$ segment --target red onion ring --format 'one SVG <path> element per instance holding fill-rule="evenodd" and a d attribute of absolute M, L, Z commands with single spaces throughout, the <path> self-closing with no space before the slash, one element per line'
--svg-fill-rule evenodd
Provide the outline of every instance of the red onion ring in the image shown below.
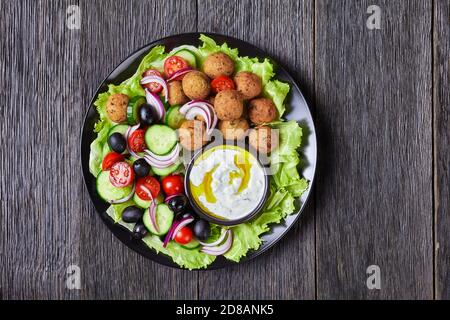
<path fill-rule="evenodd" d="M 221 255 L 222 255 L 228 251 L 231 247 L 233 242 L 233 237 L 232 232 L 231 230 L 227 230 L 227 232 L 226 232 L 228 236 L 224 243 L 222 245 L 214 247 L 202 247 L 201 251 L 207 254 L 216 256 Z"/>
<path fill-rule="evenodd" d="M 149 209 L 149 213 L 151 221 L 153 225 L 153 226 L 158 233 L 159 231 L 159 227 L 156 220 L 156 202 L 153 198 L 152 200 Z"/>
<path fill-rule="evenodd" d="M 151 92 L 147 89 L 145 89 L 145 92 L 147 103 L 151 105 L 155 110 L 157 114 L 160 121 L 164 119 L 165 113 L 165 109 L 163 104 L 158 95 L 155 94 Z"/>
<path fill-rule="evenodd" d="M 227 234 L 226 229 L 223 229 L 222 228 L 220 238 L 215 241 L 211 243 L 201 242 L 203 241 L 198 240 L 199 243 L 205 247 L 213 247 L 218 245 L 223 242 L 224 239 Z"/>
<path fill-rule="evenodd" d="M 178 196 L 182 194 L 180 193 L 176 194 L 174 194 L 166 197 L 164 201 L 166 204 L 173 198 Z"/>
<path fill-rule="evenodd" d="M 183 105 L 178 111 L 185 116 L 187 120 L 192 120 L 198 115 L 204 118 L 207 126 L 207 132 L 206 132 L 208 136 L 212 134 L 212 132 L 216 126 L 218 121 L 217 116 L 213 107 L 210 103 L 204 100 L 193 100 Z"/>
<path fill-rule="evenodd" d="M 178 143 L 177 143 L 173 149 L 166 155 L 160 156 L 162 155 L 157 155 L 149 150 L 147 149 L 143 151 L 150 157 L 156 160 L 163 161 L 171 160 L 175 158 L 176 159 L 179 157 L 180 147 Z"/>
<path fill-rule="evenodd" d="M 144 156 L 144 158 L 147 162 L 149 164 L 152 166 L 159 168 L 165 168 L 175 163 L 177 161 L 163 161 L 154 159 L 149 156 Z"/>
<path fill-rule="evenodd" d="M 166 247 L 169 242 L 172 238 L 173 232 L 176 227 L 179 223 L 179 221 L 175 221 L 172 225 L 163 242 L 163 247 Z"/>
<path fill-rule="evenodd" d="M 138 159 L 143 158 L 140 156 L 131 149 L 128 142 L 129 135 L 130 137 L 132 133 L 139 128 L 140 124 L 135 124 L 137 125 L 128 128 L 125 134 L 126 143 L 126 147 L 129 153 L 134 157 Z"/>
<path fill-rule="evenodd" d="M 164 97 L 166 102 L 168 102 L 168 87 L 166 82 L 162 77 L 155 75 L 149 75 L 151 76 L 147 76 L 141 79 L 140 83 L 142 84 L 155 83 L 159 84 L 163 87 L 164 93 Z"/>
<path fill-rule="evenodd" d="M 192 71 L 192 69 L 188 67 L 188 68 L 181 69 L 174 73 L 171 77 L 167 79 L 167 82 L 170 82 L 174 80 L 180 76 L 181 76 L 191 71 Z"/>
<path fill-rule="evenodd" d="M 123 203 L 129 200 L 134 195 L 135 191 L 135 185 L 134 183 L 132 189 L 128 195 L 123 198 L 116 200 L 110 200 L 109 203 L 114 204 L 118 204 Z"/>
<path fill-rule="evenodd" d="M 186 218 L 181 220 L 174 229 L 173 233 L 172 234 L 172 240 L 173 240 L 178 232 L 184 227 L 195 220 L 194 219 L 193 217 L 188 217 Z"/>

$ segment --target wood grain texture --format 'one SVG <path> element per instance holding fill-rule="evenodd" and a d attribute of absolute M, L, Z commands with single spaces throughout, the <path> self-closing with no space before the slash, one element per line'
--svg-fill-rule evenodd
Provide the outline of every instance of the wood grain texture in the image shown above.
<path fill-rule="evenodd" d="M 299 82 L 302 88 L 310 98 L 313 79 L 313 10 L 312 1 L 226 1 L 200 0 L 198 6 L 198 31 L 223 33 L 248 41 L 265 50 L 269 55 L 282 62 Z M 224 270 L 199 273 L 199 299 L 311 299 L 315 298 L 314 255 L 314 206 L 310 205 L 305 210 L 300 223 L 278 244 L 266 254 L 248 263 Z"/>
<path fill-rule="evenodd" d="M 450 142 L 450 93 L 449 89 L 450 79 L 450 1 L 442 0 L 435 1 L 434 14 L 434 101 L 435 123 L 435 198 L 436 222 L 435 220 L 436 261 L 435 286 L 437 299 L 450 299 L 450 196 L 450 174 L 449 170 L 450 158 L 449 150 Z"/>
<path fill-rule="evenodd" d="M 367 9 L 374 1 L 333 1 L 317 0 L 316 5 L 316 104 L 319 139 L 319 174 L 316 191 L 317 251 L 317 290 L 319 299 L 380 299 L 433 298 L 432 231 L 432 164 L 431 51 L 431 1 L 376 1 L 382 12 L 381 30 L 366 29 Z M 366 267 L 377 264 L 381 270 L 381 290 L 369 290 L 366 286 Z"/>
<path fill-rule="evenodd" d="M 78 134 L 81 122 L 80 106 L 77 102 L 79 83 L 79 35 L 71 32 L 64 26 L 64 14 L 69 1 L 54 2 L 50 1 L 1 1 L 0 6 L 1 11 L 0 26 L 2 42 L 0 48 L 0 86 L 2 101 L 1 129 L 3 146 L 1 156 L 0 174 L 2 178 L 1 191 L 2 197 L 0 242 L 2 257 L 0 272 L 2 298 L 36 299 L 77 298 L 79 293 L 65 289 L 66 267 L 78 261 L 79 220 L 76 215 L 83 210 L 78 191 L 82 188 L 79 166 L 79 156 L 74 147 L 70 153 L 68 146 L 76 146 L 79 142 Z"/>
<path fill-rule="evenodd" d="M 103 79 L 107 76 L 112 69 L 135 50 L 156 39 L 172 34 L 195 31 L 196 7 L 195 1 L 172 0 L 168 1 L 139 0 L 133 1 L 123 0 L 119 1 L 85 1 L 81 3 L 85 19 L 82 24 L 81 37 L 81 55 L 83 63 L 80 67 L 83 81 L 80 110 L 86 110 L 90 99 Z M 84 206 L 80 219 L 91 223 L 83 223 L 81 229 L 81 264 L 84 277 L 82 293 L 82 298 L 97 299 L 195 299 L 197 295 L 197 273 L 167 268 L 150 261 L 130 250 L 117 239 L 112 234 L 103 224 L 94 209 L 85 190 L 81 190 Z"/>

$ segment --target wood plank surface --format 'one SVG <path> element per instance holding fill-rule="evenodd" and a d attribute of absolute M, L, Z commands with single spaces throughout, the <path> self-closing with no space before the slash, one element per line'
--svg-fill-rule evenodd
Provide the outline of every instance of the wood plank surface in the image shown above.
<path fill-rule="evenodd" d="M 119 1 L 82 1 L 81 6 L 84 17 L 81 32 L 81 55 L 83 63 L 80 68 L 83 81 L 82 90 L 81 117 L 87 109 L 90 99 L 99 85 L 114 67 L 134 51 L 152 41 L 171 34 L 196 31 L 196 1 L 173 0 L 169 1 L 137 0 L 133 1 L 121 0 Z M 79 221 L 91 221 L 82 224 L 80 243 L 83 282 L 82 297 L 92 299 L 197 299 L 197 273 L 168 268 L 148 260 L 129 249 L 113 236 L 97 215 L 85 190 L 80 190 L 84 206 Z"/>
<path fill-rule="evenodd" d="M 381 10 L 381 30 L 370 30 L 366 27 L 367 9 L 374 1 L 336 1 L 316 0 L 316 110 L 319 138 L 319 174 L 316 191 L 317 251 L 317 291 L 319 299 L 380 299 L 433 298 L 432 217 L 432 117 L 431 90 L 432 86 L 431 67 L 431 1 L 376 1 Z M 379 265 L 381 272 L 381 290 L 366 288 L 366 268 L 371 265 Z"/>
<path fill-rule="evenodd" d="M 450 196 L 450 174 L 449 170 L 450 158 L 449 150 L 450 142 L 450 93 L 449 89 L 450 77 L 450 2 L 446 0 L 438 0 L 435 2 L 434 13 L 434 101 L 435 123 L 435 201 L 436 219 L 435 223 L 436 259 L 436 263 L 435 286 L 437 299 L 450 299 Z"/>
<path fill-rule="evenodd" d="M 303 90 L 310 96 L 313 79 L 313 11 L 312 1 L 210 1 L 199 0 L 198 27 L 199 31 L 222 33 L 245 40 L 263 49 L 270 55 L 287 66 L 294 77 L 298 80 Z M 314 255 L 314 205 L 309 205 L 298 223 L 284 239 L 262 256 L 256 258 L 248 263 L 224 270 L 199 273 L 199 299 L 311 299 L 315 298 Z"/>

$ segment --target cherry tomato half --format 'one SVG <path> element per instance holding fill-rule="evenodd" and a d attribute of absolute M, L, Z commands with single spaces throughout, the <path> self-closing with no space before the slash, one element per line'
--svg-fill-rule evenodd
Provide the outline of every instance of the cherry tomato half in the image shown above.
<path fill-rule="evenodd" d="M 179 194 L 183 193 L 184 189 L 184 184 L 183 177 L 179 175 L 170 175 L 165 177 L 164 177 L 162 181 L 162 187 L 164 191 L 164 192 L 167 196 Z"/>
<path fill-rule="evenodd" d="M 142 85 L 143 87 L 148 89 L 151 92 L 156 94 L 160 93 L 163 89 L 162 85 L 154 82 L 149 82 L 151 83 L 144 84 Z M 142 78 L 143 77 L 154 75 L 161 77 L 162 77 L 161 73 L 158 71 L 153 69 L 149 69 L 142 74 Z"/>
<path fill-rule="evenodd" d="M 119 162 L 117 162 L 113 164 L 110 170 L 110 181 L 114 187 L 125 187 L 131 185 L 134 179 L 135 174 L 132 168 L 127 162 L 123 161 Z"/>
<path fill-rule="evenodd" d="M 188 63 L 182 58 L 177 56 L 172 56 L 168 58 L 167 58 L 164 64 L 164 72 L 167 78 L 169 78 L 178 71 L 189 67 Z M 176 80 L 182 80 L 177 78 Z"/>
<path fill-rule="evenodd" d="M 104 158 L 102 162 L 102 170 L 105 171 L 110 170 L 111 166 L 117 162 L 123 161 L 124 160 L 124 156 L 121 154 L 114 152 L 109 152 Z"/>
<path fill-rule="evenodd" d="M 235 84 L 232 79 L 226 76 L 222 75 L 212 80 L 211 85 L 212 91 L 216 93 L 218 93 L 219 91 L 230 90 L 236 89 L 235 88 Z"/>
<path fill-rule="evenodd" d="M 160 185 L 157 179 L 151 176 L 147 176 L 145 177 L 137 178 L 135 191 L 139 198 L 140 198 L 147 201 L 154 199 L 157 197 L 160 191 Z"/>
<path fill-rule="evenodd" d="M 145 140 L 145 130 L 141 129 L 137 129 L 132 133 L 128 139 L 128 144 L 131 149 L 135 152 L 142 152 L 144 151 L 146 147 Z"/>
<path fill-rule="evenodd" d="M 192 231 L 189 227 L 185 226 L 179 230 L 175 236 L 174 241 L 180 244 L 186 244 L 192 241 L 193 236 L 193 232 Z"/>

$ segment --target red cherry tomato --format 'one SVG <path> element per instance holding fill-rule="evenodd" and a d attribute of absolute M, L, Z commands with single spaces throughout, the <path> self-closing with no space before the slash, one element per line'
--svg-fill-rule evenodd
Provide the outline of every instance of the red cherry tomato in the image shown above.
<path fill-rule="evenodd" d="M 235 85 L 232 79 L 226 76 L 222 75 L 214 79 L 211 83 L 211 87 L 213 92 L 217 93 L 220 91 L 228 90 L 232 90 L 235 89 Z"/>
<path fill-rule="evenodd" d="M 182 58 L 177 56 L 172 56 L 168 58 L 167 58 L 164 64 L 164 72 L 167 78 L 169 78 L 178 71 L 189 67 L 188 63 Z M 181 80 L 182 76 L 176 78 L 176 80 Z"/>
<path fill-rule="evenodd" d="M 154 82 L 149 82 L 151 83 L 144 84 L 142 85 L 143 87 L 148 89 L 151 92 L 156 94 L 160 93 L 163 89 L 162 85 Z M 157 76 L 162 77 L 161 73 L 159 71 L 152 69 L 148 69 L 150 70 L 145 71 L 142 75 L 143 78 L 147 76 L 151 76 L 153 75 Z"/>
<path fill-rule="evenodd" d="M 185 226 L 179 230 L 175 236 L 174 241 L 180 244 L 186 244 L 192 241 L 193 236 L 193 232 L 192 231 L 189 227 Z"/>
<path fill-rule="evenodd" d="M 137 129 L 132 133 L 128 139 L 128 144 L 131 149 L 135 152 L 142 152 L 146 149 L 145 138 L 145 130 L 141 129 Z"/>
<path fill-rule="evenodd" d="M 171 175 L 164 177 L 162 181 L 162 187 L 164 191 L 164 193 L 168 196 L 183 193 L 184 189 L 184 183 L 183 178 L 179 175 Z"/>
<path fill-rule="evenodd" d="M 137 179 L 135 191 L 139 198 L 140 198 L 147 201 L 154 199 L 157 197 L 160 191 L 160 185 L 157 179 L 151 176 L 145 176 L 147 177 L 142 177 Z"/>
<path fill-rule="evenodd" d="M 114 163 L 119 162 L 124 160 L 124 156 L 118 153 L 114 152 L 109 152 L 104 158 L 102 162 L 102 170 L 105 171 L 109 170 L 112 166 Z"/>
<path fill-rule="evenodd" d="M 131 185 L 134 179 L 134 172 L 132 168 L 127 162 L 123 161 L 119 162 L 117 162 L 113 164 L 110 170 L 110 181 L 114 187 L 125 187 Z"/>

